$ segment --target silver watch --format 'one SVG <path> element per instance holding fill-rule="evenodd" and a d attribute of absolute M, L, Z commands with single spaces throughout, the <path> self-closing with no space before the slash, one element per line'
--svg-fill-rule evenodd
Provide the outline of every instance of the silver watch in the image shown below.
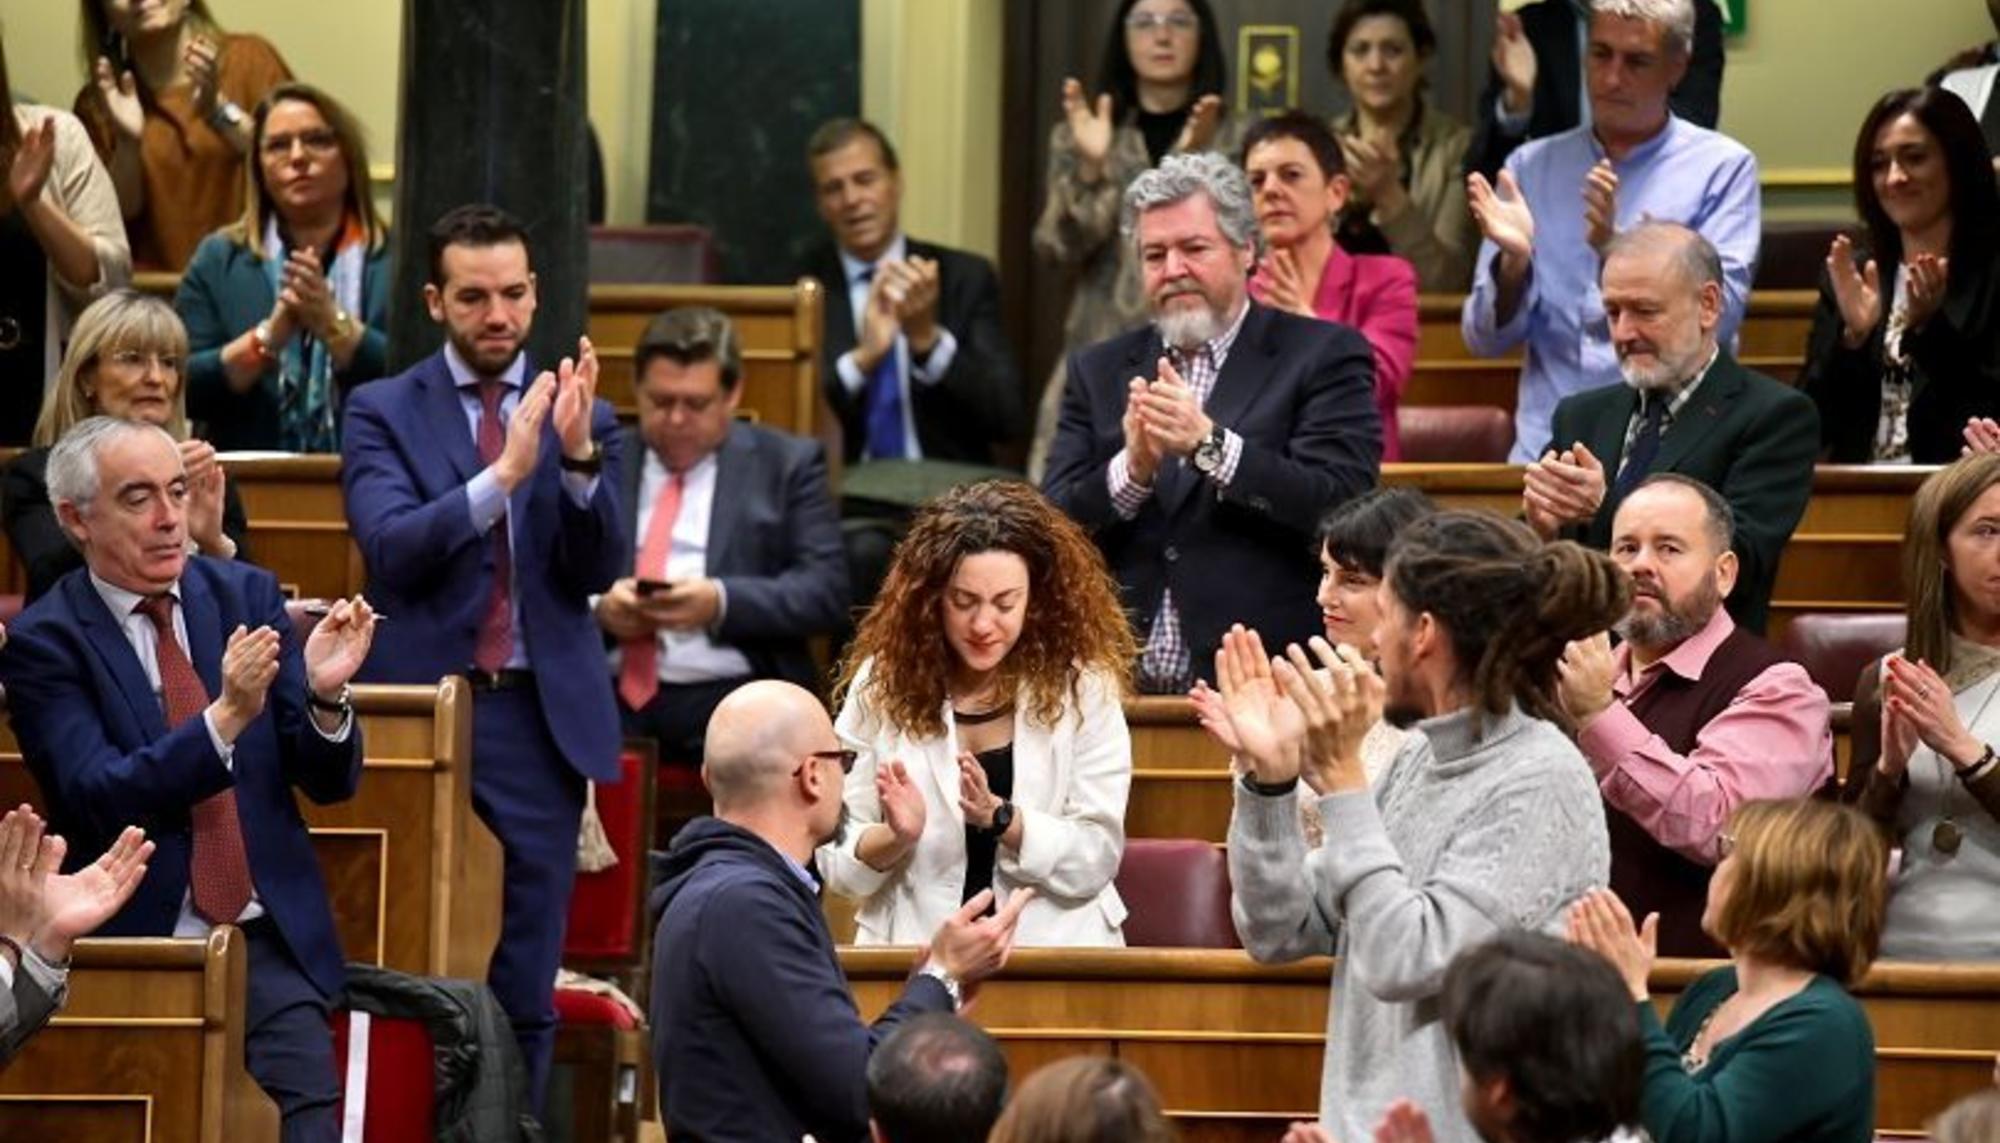
<path fill-rule="evenodd" d="M 955 1012 L 963 1006 L 962 987 L 959 981 L 947 970 L 934 961 L 926 964 L 919 970 L 919 975 L 931 977 L 939 982 L 948 994 Z"/>
<path fill-rule="evenodd" d="M 1193 468 L 1204 477 L 1214 478 L 1220 473 L 1226 454 L 1226 430 L 1219 425 L 1213 427 L 1210 435 L 1196 446 L 1190 459 Z"/>

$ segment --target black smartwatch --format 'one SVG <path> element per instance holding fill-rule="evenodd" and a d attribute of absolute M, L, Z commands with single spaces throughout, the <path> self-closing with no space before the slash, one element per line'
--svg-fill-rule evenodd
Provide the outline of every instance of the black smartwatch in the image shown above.
<path fill-rule="evenodd" d="M 997 838 L 1005 834 L 1015 817 L 1015 808 L 1011 802 L 1003 800 L 995 810 L 990 825 L 985 832 L 990 836 Z"/>
<path fill-rule="evenodd" d="M 559 466 L 562 471 L 596 476 L 601 472 L 603 460 L 603 449 L 601 443 L 593 441 L 590 455 L 582 459 L 574 459 L 565 454 L 559 457 Z"/>

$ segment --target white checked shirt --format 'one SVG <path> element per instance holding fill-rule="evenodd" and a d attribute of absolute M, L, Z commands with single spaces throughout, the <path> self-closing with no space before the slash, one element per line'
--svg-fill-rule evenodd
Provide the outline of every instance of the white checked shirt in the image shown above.
<path fill-rule="evenodd" d="M 1140 662 L 1141 688 L 1153 694 L 1183 691 L 1192 679 L 1191 651 L 1186 644 L 1170 587 L 1165 590 L 1150 628 Z M 1249 309 L 1247 300 L 1239 309 L 1233 321 L 1221 334 L 1191 351 L 1169 348 L 1169 357 L 1193 393 L 1198 405 L 1205 408 Z M 1127 453 L 1121 449 L 1107 467 L 1108 492 L 1114 509 L 1124 520 L 1134 518 L 1154 492 L 1153 486 L 1138 484 L 1130 474 Z M 1219 487 L 1228 488 L 1238 468 L 1243 448 L 1242 438 L 1231 429 L 1223 428 L 1223 460 L 1211 478 Z M 1179 458 L 1165 458 L 1161 464 L 1179 463 Z"/>

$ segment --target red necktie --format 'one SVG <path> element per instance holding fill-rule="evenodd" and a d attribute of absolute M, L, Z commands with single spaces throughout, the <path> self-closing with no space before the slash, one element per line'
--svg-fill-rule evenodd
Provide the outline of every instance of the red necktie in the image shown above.
<path fill-rule="evenodd" d="M 656 496 L 642 546 L 635 562 L 635 577 L 664 579 L 671 546 L 673 528 L 681 507 L 684 479 L 682 474 L 671 474 Z M 658 645 L 657 633 L 624 642 L 618 687 L 620 696 L 631 710 L 641 710 L 658 691 Z"/>
<path fill-rule="evenodd" d="M 491 589 L 478 630 L 473 659 L 474 666 L 484 672 L 496 672 L 504 667 L 510 656 L 513 639 L 513 622 L 511 598 L 511 552 L 508 534 L 509 515 L 505 510 L 490 532 L 494 573 Z M 477 434 L 478 454 L 483 465 L 492 465 L 504 450 L 505 427 L 501 419 L 500 406 L 507 387 L 498 379 L 481 379 L 479 393 L 483 408 Z"/>
<path fill-rule="evenodd" d="M 235 922 L 251 899 L 253 886 L 233 786 L 196 804 L 192 809 L 193 851 L 190 873 L 190 890 L 195 909 L 210 922 L 219 924 Z M 134 609 L 152 622 L 156 632 L 157 664 L 167 722 L 172 728 L 201 715 L 211 699 L 176 637 L 171 619 L 174 600 L 169 594 L 143 598 Z"/>

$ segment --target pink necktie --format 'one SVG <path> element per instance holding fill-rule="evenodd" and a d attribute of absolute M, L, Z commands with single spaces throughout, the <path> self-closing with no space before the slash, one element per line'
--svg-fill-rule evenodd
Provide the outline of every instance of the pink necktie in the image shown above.
<path fill-rule="evenodd" d="M 190 872 L 190 891 L 195 908 L 204 917 L 215 924 L 235 923 L 252 897 L 252 883 L 233 786 L 198 802 L 192 809 L 193 851 Z M 176 638 L 171 618 L 174 597 L 165 594 L 142 599 L 134 610 L 150 619 L 156 630 L 157 661 L 167 722 L 172 728 L 201 715 L 211 699 Z"/>
<path fill-rule="evenodd" d="M 491 589 L 476 638 L 473 665 L 483 672 L 496 672 L 504 667 L 510 655 L 513 638 L 511 595 L 511 552 L 508 534 L 509 515 L 504 511 L 491 530 L 490 541 L 495 568 Z M 476 440 L 482 465 L 490 465 L 502 454 L 505 441 L 505 428 L 500 415 L 500 405 L 506 391 L 504 382 L 484 378 L 480 383 L 480 396 L 483 407 Z"/>
<path fill-rule="evenodd" d="M 639 578 L 664 579 L 671 546 L 673 529 L 681 507 L 684 479 L 681 474 L 671 474 L 660 490 L 653 505 L 645 536 L 635 564 L 634 575 Z M 637 712 L 652 700 L 658 689 L 658 640 L 656 633 L 624 642 L 619 680 L 619 694 L 629 708 Z"/>

